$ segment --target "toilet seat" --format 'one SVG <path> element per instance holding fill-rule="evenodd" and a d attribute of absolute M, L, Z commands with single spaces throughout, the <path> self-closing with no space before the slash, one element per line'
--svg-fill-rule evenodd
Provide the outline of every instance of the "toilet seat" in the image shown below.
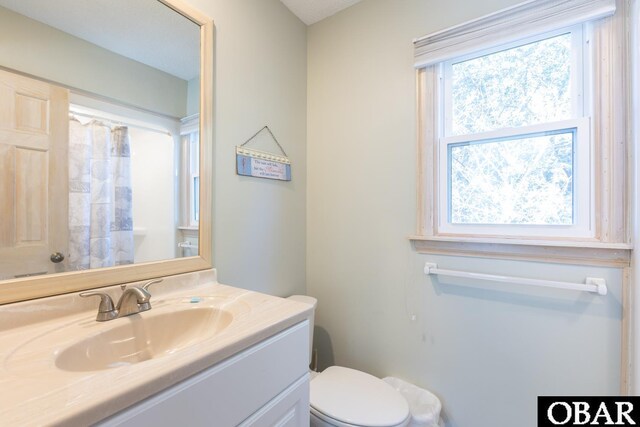
<path fill-rule="evenodd" d="M 343 367 L 331 366 L 321 373 L 311 381 L 310 392 L 310 404 L 312 414 L 332 425 L 343 427 L 363 426 L 370 427 L 397 427 L 406 425 L 409 419 L 409 407 L 405 398 L 391 386 L 378 378 L 363 372 Z"/>

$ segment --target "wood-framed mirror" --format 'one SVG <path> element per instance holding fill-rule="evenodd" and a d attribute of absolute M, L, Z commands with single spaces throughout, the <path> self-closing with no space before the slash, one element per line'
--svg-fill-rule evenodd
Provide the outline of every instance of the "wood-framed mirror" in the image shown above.
<path fill-rule="evenodd" d="M 44 274 L 15 274 L 13 270 L 8 274 L 0 273 L 0 305 L 20 301 L 201 270 L 212 267 L 212 241 L 211 236 L 213 144 L 212 122 L 213 118 L 213 20 L 181 0 L 144 0 L 144 2 L 160 7 L 192 23 L 196 26 L 199 57 L 199 74 L 196 87 L 189 87 L 187 91 L 195 92 L 197 99 L 196 141 L 190 142 L 197 147 L 199 172 L 195 185 L 190 187 L 198 197 L 198 205 L 191 204 L 191 224 L 181 219 L 175 221 L 176 228 L 182 227 L 196 233 L 197 255 L 183 254 L 174 257 L 102 267 L 56 269 Z M 35 54 L 40 52 L 38 60 L 60 61 L 62 54 L 44 49 L 34 49 L 33 38 L 24 45 L 18 40 L 13 48 L 26 53 L 15 63 L 11 51 L 0 49 L 0 72 L 18 76 L 9 84 L 0 82 L 0 92 L 5 91 L 4 98 L 13 100 L 11 106 L 0 104 L 0 116 L 10 117 L 14 126 L 19 121 L 24 129 L 38 127 L 37 131 L 44 135 L 55 132 L 58 125 L 47 120 L 55 118 L 54 101 L 50 100 L 38 91 L 22 90 L 19 86 L 24 79 L 31 79 L 62 88 L 72 94 L 72 98 L 96 99 L 98 103 L 116 100 L 115 105 L 120 103 L 115 97 L 98 93 L 90 88 L 100 87 L 100 83 L 66 82 L 63 70 L 59 78 L 51 75 L 40 75 L 28 68 Z M 53 191 L 44 191 L 37 197 L 24 197 L 20 203 L 6 202 L 17 195 L 16 186 L 35 186 L 46 177 L 70 180 L 66 170 L 56 172 L 54 160 L 37 155 L 25 154 L 24 146 L 34 148 L 39 153 L 47 152 L 39 144 L 40 139 L 19 130 L 19 134 L 25 142 L 9 147 L 0 140 L 0 162 L 5 174 L 0 173 L 0 204 L 21 205 L 22 212 L 29 212 L 35 206 L 46 205 L 48 199 L 66 200 L 62 223 L 71 215 L 73 200 L 65 194 L 57 194 Z M 28 236 L 20 241 L 20 235 L 27 235 L 20 210 L 3 211 L 5 227 L 0 226 L 0 257 L 20 259 L 23 248 L 33 245 Z M 42 215 L 28 222 L 38 224 L 38 230 L 50 231 L 56 228 L 52 215 Z M 69 252 L 67 241 L 60 246 L 66 248 L 56 255 L 55 248 L 45 256 L 55 263 L 58 256 L 65 259 Z M 132 102 L 122 102 L 123 108 L 130 107 L 145 112 L 154 110 L 153 105 L 139 106 Z M 8 10 L 3 22 L 23 22 L 22 17 L 14 20 L 16 11 Z M 25 0 L 1 0 L 0 8 L 23 4 Z M 101 1 L 110 7 L 131 4 L 130 0 Z M 158 85 L 147 98 L 160 97 L 167 88 Z M 155 206 L 151 203 L 153 209 L 179 211 L 179 207 Z M 67 2 L 50 2 L 46 0 L 29 0 L 29 2 L 55 3 L 56 8 Z M 147 15 L 138 13 L 134 18 L 141 22 L 149 20 Z M 0 136 L 8 131 L 0 120 Z M 17 162 L 25 165 L 21 175 L 16 166 Z M 100 57 L 91 55 L 85 60 L 96 62 Z M 62 109 L 62 117 L 68 120 L 69 111 Z M 170 120 L 183 118 L 169 112 Z M 77 22 L 85 22 L 84 16 L 76 16 Z M 123 90 L 138 90 L 135 84 Z M 54 238 L 40 237 L 40 240 L 54 241 Z M 74 47 L 75 54 L 85 50 Z M 56 29 L 44 29 L 55 35 Z M 171 32 L 165 25 L 161 32 Z M 3 151 L 13 153 L 3 158 Z M 36 116 L 25 114 L 34 110 Z M 132 36 L 122 43 L 129 44 Z M 65 150 L 72 151 L 68 143 Z M 67 139 L 70 139 L 67 123 Z M 73 10 L 76 15 L 83 11 Z M 198 225 L 194 226 L 193 217 Z"/>

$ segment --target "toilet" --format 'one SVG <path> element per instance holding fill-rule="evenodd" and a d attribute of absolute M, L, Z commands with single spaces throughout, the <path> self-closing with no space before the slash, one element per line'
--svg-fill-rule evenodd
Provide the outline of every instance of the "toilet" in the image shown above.
<path fill-rule="evenodd" d="M 340 366 L 332 366 L 317 374 L 312 372 L 310 391 L 310 427 L 398 427 L 407 426 L 411 420 L 408 402 L 401 394 L 390 385 L 378 378 L 364 372 Z M 312 305 L 314 312 L 318 302 L 314 297 L 295 295 L 288 299 Z M 312 351 L 314 319 L 312 314 L 309 320 L 310 326 L 310 363 Z"/>

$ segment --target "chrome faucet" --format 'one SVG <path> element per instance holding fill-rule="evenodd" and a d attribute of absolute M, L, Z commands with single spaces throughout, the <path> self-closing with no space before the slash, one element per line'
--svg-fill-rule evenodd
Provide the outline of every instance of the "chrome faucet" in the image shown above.
<path fill-rule="evenodd" d="M 126 285 L 123 285 L 123 292 L 117 304 L 116 309 L 118 313 L 118 317 L 122 317 L 141 312 L 151 309 L 150 300 L 151 296 L 146 289 L 135 287 L 126 288 Z"/>
<path fill-rule="evenodd" d="M 114 309 L 113 301 L 109 295 L 105 293 L 96 291 L 90 292 L 85 292 L 78 294 L 82 297 L 99 296 L 101 300 L 96 318 L 97 321 L 106 321 L 121 317 L 127 316 L 149 310 L 151 309 L 150 299 L 152 295 L 148 292 L 148 288 L 153 284 L 161 282 L 164 279 L 157 279 L 146 282 L 142 287 L 133 286 L 128 288 L 125 284 L 121 286 L 123 293 Z"/>

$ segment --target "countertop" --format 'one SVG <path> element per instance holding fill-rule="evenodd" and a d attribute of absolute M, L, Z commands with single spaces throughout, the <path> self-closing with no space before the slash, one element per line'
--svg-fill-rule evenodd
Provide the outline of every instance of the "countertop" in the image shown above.
<path fill-rule="evenodd" d="M 311 307 L 305 304 L 220 284 L 215 280 L 215 269 L 165 278 L 164 282 L 150 287 L 152 308 L 149 312 L 167 310 L 178 301 L 186 304 L 195 300 L 215 300 L 224 306 L 227 302 L 234 316 L 233 322 L 216 335 L 168 355 L 128 365 L 95 371 L 74 372 L 61 370 L 55 364 L 56 355 L 85 334 L 128 321 L 126 317 L 106 322 L 95 322 L 98 298 L 79 298 L 77 293 L 0 306 L 0 426 L 73 425 L 89 425 L 116 413 L 217 363 L 287 328 L 307 319 L 311 314 Z M 110 287 L 107 291 L 115 297 L 121 292 L 118 287 Z"/>

